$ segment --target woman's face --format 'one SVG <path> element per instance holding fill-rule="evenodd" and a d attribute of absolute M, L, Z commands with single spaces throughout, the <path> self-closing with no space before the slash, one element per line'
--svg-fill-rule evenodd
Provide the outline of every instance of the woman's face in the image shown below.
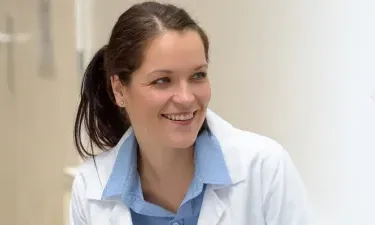
<path fill-rule="evenodd" d="M 151 42 L 145 51 L 144 56 L 144 60 L 141 66 L 133 75 L 130 86 L 122 86 L 116 77 L 112 79 L 112 84 L 115 94 L 117 103 L 123 101 L 130 120 L 139 142 L 170 148 L 186 148 L 193 145 L 206 116 L 206 110 L 210 100 L 211 94 L 210 84 L 206 75 L 207 71 L 207 63 L 204 46 L 199 34 L 194 31 L 186 31 L 182 32 L 174 31 L 167 31 L 158 37 Z"/>

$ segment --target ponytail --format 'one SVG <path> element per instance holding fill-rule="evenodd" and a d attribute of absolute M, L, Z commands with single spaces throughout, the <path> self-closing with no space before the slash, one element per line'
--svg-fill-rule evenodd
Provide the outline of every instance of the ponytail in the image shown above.
<path fill-rule="evenodd" d="M 93 148 L 93 144 L 103 151 L 106 151 L 116 145 L 123 135 L 130 124 L 126 120 L 126 116 L 121 112 L 119 107 L 115 104 L 113 94 L 109 80 L 109 78 L 106 73 L 105 64 L 105 54 L 107 47 L 103 46 L 94 56 L 88 66 L 84 74 L 83 81 L 81 86 L 80 101 L 75 121 L 74 130 L 74 139 L 75 145 L 80 156 L 84 159 L 95 156 Z M 88 135 L 90 150 L 84 147 L 82 140 L 82 124 L 83 124 Z"/>

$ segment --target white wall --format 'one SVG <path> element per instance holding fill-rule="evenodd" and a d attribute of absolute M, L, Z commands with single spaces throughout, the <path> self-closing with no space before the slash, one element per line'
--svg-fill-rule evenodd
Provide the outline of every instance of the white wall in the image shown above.
<path fill-rule="evenodd" d="M 14 209 L 16 207 L 15 186 L 16 178 L 13 174 L 8 172 L 8 168 L 11 167 L 15 160 L 16 155 L 14 149 L 15 135 L 15 131 L 13 123 L 14 118 L 14 105 L 10 86 L 12 86 L 12 77 L 8 69 L 9 63 L 7 60 L 9 54 L 8 49 L 10 46 L 4 37 L 0 40 L 0 145 L 0 152 L 2 156 L 0 159 L 0 175 L 1 179 L 0 196 L 0 224 L 8 224 L 16 218 L 16 213 Z M 4 35 L 5 32 L 10 32 L 6 28 L 6 9 L 12 7 L 12 2 L 8 1 L 0 1 L 0 31 Z M 3 204 L 4 201 L 8 204 Z"/>
<path fill-rule="evenodd" d="M 253 1 L 247 0 L 219 1 L 178 0 L 172 1 L 186 7 L 208 32 L 212 45 L 210 74 L 214 93 L 211 108 L 236 125 L 275 138 L 287 148 L 301 173 L 310 193 L 312 202 L 317 214 L 318 225 L 373 225 L 374 221 L 370 219 L 375 199 L 375 178 L 370 171 L 375 171 L 375 163 L 372 163 L 375 156 L 375 101 L 370 99 L 375 93 L 375 3 L 370 1 L 343 1 L 327 0 L 305 1 Z M 92 44 L 93 49 L 99 48 L 106 42 L 110 31 L 116 19 L 133 1 L 116 0 L 110 3 L 94 0 Z"/>
<path fill-rule="evenodd" d="M 57 0 L 51 1 L 51 32 L 55 71 L 54 76 L 47 74 L 41 75 L 39 68 L 41 44 L 41 31 L 39 13 L 41 0 L 0 0 L 0 31 L 4 31 L 5 14 L 10 13 L 15 19 L 15 33 L 28 33 L 29 39 L 22 43 L 17 41 L 13 44 L 14 82 L 14 92 L 9 92 L 6 83 L 7 74 L 5 66 L 10 54 L 5 54 L 6 46 L 0 43 L 0 174 L 2 178 L 0 188 L 0 224 L 9 225 L 61 225 L 63 221 L 63 208 L 64 184 L 63 169 L 66 164 L 77 163 L 72 137 L 73 120 L 78 96 L 78 77 L 76 71 L 74 20 L 74 0 Z"/>

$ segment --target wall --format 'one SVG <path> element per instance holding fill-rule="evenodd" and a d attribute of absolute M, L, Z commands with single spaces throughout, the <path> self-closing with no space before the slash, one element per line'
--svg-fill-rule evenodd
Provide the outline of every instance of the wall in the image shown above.
<path fill-rule="evenodd" d="M 1 184 L 0 199 L 1 199 L 0 206 L 0 224 L 8 224 L 12 225 L 11 221 L 16 217 L 15 208 L 16 207 L 15 200 L 15 187 L 16 179 L 13 174 L 8 172 L 15 160 L 14 141 L 15 143 L 14 132 L 14 107 L 11 89 L 11 79 L 8 68 L 9 63 L 6 59 L 8 58 L 10 45 L 8 44 L 3 35 L 0 41 L 0 129 L 0 141 L 1 145 L 0 150 L 2 157 L 0 157 L 0 176 L 2 180 Z M 0 32 L 4 33 L 7 31 L 6 20 L 6 8 L 12 7 L 12 2 L 8 1 L 0 1 Z M 2 203 L 6 201 L 6 205 Z"/>
<path fill-rule="evenodd" d="M 375 102 L 371 98 L 375 91 L 375 70 L 374 65 L 375 39 L 375 4 L 370 1 L 342 1 L 328 0 L 306 1 L 251 1 L 247 0 L 225 1 L 187 1 L 170 1 L 186 7 L 208 32 L 212 44 L 210 73 L 213 89 L 212 108 L 236 126 L 273 137 L 287 148 L 295 162 L 308 188 L 317 216 L 318 224 L 325 225 L 373 224 L 371 217 L 372 204 L 375 200 L 375 179 L 369 172 L 375 170 L 375 164 L 371 162 L 375 155 Z M 106 43 L 110 30 L 120 13 L 135 1 L 113 1 L 109 4 L 103 1 L 95 0 L 93 6 L 92 52 Z"/>
<path fill-rule="evenodd" d="M 63 214 L 64 178 L 63 169 L 66 163 L 77 163 L 72 142 L 72 136 L 73 118 L 76 106 L 78 94 L 78 76 L 76 72 L 74 21 L 74 0 L 59 0 L 51 1 L 51 31 L 55 74 L 49 73 L 41 74 L 39 69 L 41 45 L 41 31 L 39 13 L 40 0 L 1 0 L 0 7 L 0 23 L 3 27 L 5 13 L 11 14 L 15 19 L 15 33 L 29 33 L 29 39 L 24 43 L 16 42 L 12 53 L 14 57 L 14 93 L 9 92 L 4 80 L 8 73 L 3 70 L 9 55 L 4 55 L 5 45 L 0 46 L 1 92 L 0 110 L 1 117 L 1 150 L 0 165 L 2 178 L 0 196 L 0 224 L 15 225 L 58 225 L 63 223 Z"/>

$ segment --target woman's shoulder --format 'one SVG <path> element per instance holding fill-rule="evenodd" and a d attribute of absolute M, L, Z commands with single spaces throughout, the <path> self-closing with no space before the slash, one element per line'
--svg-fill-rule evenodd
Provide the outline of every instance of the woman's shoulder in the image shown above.
<path fill-rule="evenodd" d="M 234 129 L 231 135 L 227 135 L 229 139 L 232 135 L 232 147 L 227 148 L 225 153 L 228 164 L 229 170 L 234 177 L 238 177 L 238 181 L 242 179 L 247 180 L 250 188 L 261 183 L 282 182 L 283 176 L 294 176 L 292 180 L 299 180 L 298 175 L 293 175 L 298 173 L 288 152 L 279 142 L 269 137 L 244 130 Z M 267 185 L 262 188 L 265 190 L 269 188 Z"/>
<path fill-rule="evenodd" d="M 214 112 L 208 109 L 207 116 L 208 126 L 217 139 L 220 145 L 229 170 L 233 174 L 243 174 L 237 176 L 242 178 L 245 174 L 243 172 L 247 173 L 250 171 L 255 171 L 261 168 L 265 170 L 275 168 L 284 160 L 289 157 L 287 152 L 281 144 L 275 140 L 267 136 L 255 133 L 250 131 L 237 128 Z M 238 171 L 244 171 L 242 172 L 237 172 Z"/>
<path fill-rule="evenodd" d="M 263 160 L 271 157 L 273 158 L 282 157 L 286 152 L 282 145 L 275 140 L 267 136 L 255 133 L 250 131 L 237 128 L 222 118 L 217 114 L 209 110 L 207 116 L 209 128 L 218 140 L 221 146 L 224 153 L 229 157 L 237 152 L 240 156 L 240 158 L 250 161 L 259 160 Z"/>
<path fill-rule="evenodd" d="M 82 162 L 77 168 L 74 177 L 73 185 L 73 189 L 77 189 L 80 193 L 80 195 L 84 195 L 84 197 L 91 199 L 100 199 L 106 183 L 110 175 L 116 159 L 118 151 L 116 147 L 106 151 L 102 152 L 95 156 L 96 157 L 91 157 Z"/>
<path fill-rule="evenodd" d="M 207 117 L 208 126 L 210 130 L 217 137 L 223 141 L 229 141 L 233 139 L 241 142 L 239 144 L 247 143 L 246 144 L 250 143 L 256 146 L 267 145 L 271 145 L 275 147 L 280 146 L 276 141 L 266 136 L 259 134 L 246 130 L 240 129 L 236 127 L 228 121 L 212 110 L 208 109 L 206 119 Z"/>

